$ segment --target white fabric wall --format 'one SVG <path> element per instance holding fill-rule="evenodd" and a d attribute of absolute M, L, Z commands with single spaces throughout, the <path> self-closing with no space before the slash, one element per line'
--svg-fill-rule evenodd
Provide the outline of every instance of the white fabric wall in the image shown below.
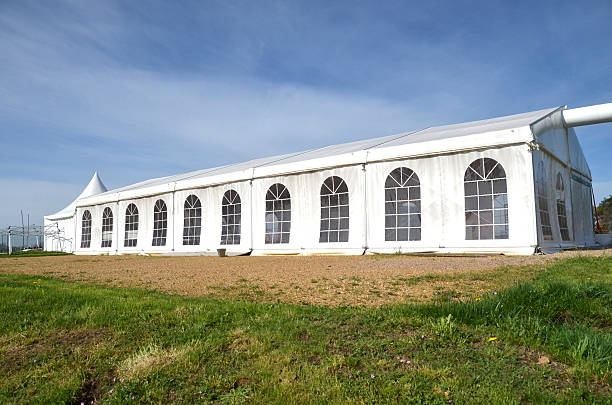
<path fill-rule="evenodd" d="M 58 231 L 58 235 L 55 235 L 55 231 L 45 234 L 44 241 L 44 250 L 47 251 L 70 252 L 74 252 L 74 238 L 75 234 L 74 217 L 70 217 L 53 220 L 44 218 L 44 225 L 45 229 L 54 229 Z"/>
<path fill-rule="evenodd" d="M 532 254 L 536 244 L 535 206 L 530 152 L 526 144 L 486 150 L 389 162 L 370 163 L 366 165 L 356 165 L 314 172 L 258 179 L 195 189 L 88 207 L 92 215 L 92 240 L 90 249 L 80 249 L 81 218 L 85 207 L 77 209 L 77 253 L 84 253 L 185 253 L 214 254 L 218 248 L 225 248 L 229 254 L 247 253 L 252 250 L 254 255 L 271 254 L 361 254 L 366 248 L 373 253 L 412 252 L 469 253 L 490 252 Z M 484 157 L 495 159 L 505 168 L 507 179 L 509 214 L 509 239 L 472 241 L 465 238 L 464 173 L 471 162 Z M 397 167 L 408 167 L 418 174 L 421 186 L 421 241 L 386 242 L 384 236 L 384 184 L 389 173 Z M 349 242 L 319 243 L 320 217 L 320 190 L 324 180 L 331 176 L 341 177 L 347 184 L 349 191 Z M 265 244 L 265 198 L 268 188 L 275 183 L 281 183 L 287 187 L 291 195 L 292 216 L 290 242 L 286 244 Z M 221 245 L 221 207 L 223 194 L 231 188 L 240 194 L 242 208 L 242 219 L 241 241 L 239 245 Z M 185 199 L 191 194 L 197 195 L 202 205 L 202 227 L 199 245 L 183 245 L 183 220 Z M 152 246 L 154 204 L 161 197 L 168 207 L 168 230 L 166 247 Z M 124 247 L 125 210 L 133 202 L 140 211 L 137 247 Z M 108 206 L 113 210 L 113 245 L 109 248 L 101 248 L 102 211 Z"/>
<path fill-rule="evenodd" d="M 532 185 L 531 159 L 527 145 L 522 145 L 494 149 L 400 161 L 369 164 L 367 168 L 368 210 L 368 247 L 370 252 L 378 253 L 405 252 L 473 253 L 497 252 L 511 254 L 532 254 L 536 244 L 535 216 L 533 211 L 534 199 Z M 465 171 L 474 160 L 487 157 L 498 161 L 504 168 L 507 178 L 509 229 L 509 239 L 491 240 L 466 240 L 465 229 L 464 178 Z M 389 242 L 384 241 L 384 183 L 389 173 L 394 169 L 403 166 L 414 170 L 419 177 L 421 186 L 421 241 Z"/>
<path fill-rule="evenodd" d="M 538 230 L 538 238 L 540 247 L 545 251 L 553 249 L 574 247 L 576 245 L 574 227 L 573 213 L 574 207 L 571 195 L 571 189 L 575 186 L 569 182 L 570 172 L 568 168 L 546 153 L 541 151 L 533 151 L 533 158 L 534 176 L 536 180 L 535 189 L 542 186 L 547 198 L 547 208 L 552 229 L 552 239 L 546 239 L 543 232 L 539 201 L 540 200 L 536 199 L 536 206 Z M 563 197 L 565 201 L 570 241 L 563 241 L 561 235 L 557 206 L 557 197 Z M 564 189 L 562 193 L 557 190 L 557 174 L 561 174 L 563 179 Z M 541 162 L 544 169 L 542 177 L 539 168 Z M 579 241 L 584 238 L 578 238 Z"/>
<path fill-rule="evenodd" d="M 176 238 L 173 250 L 179 252 L 215 253 L 218 248 L 226 249 L 229 254 L 240 254 L 249 252 L 251 248 L 251 187 L 248 180 L 234 183 L 192 190 L 175 191 L 175 207 L 176 217 L 174 228 Z M 222 219 L 222 202 L 224 193 L 232 189 L 239 194 L 241 203 L 241 236 L 239 245 L 221 245 Z M 185 200 L 192 193 L 199 198 L 202 205 L 202 226 L 199 246 L 191 245 L 183 246 L 183 225 Z"/>
<path fill-rule="evenodd" d="M 574 231 L 575 243 L 579 246 L 591 246 L 595 245 L 595 241 L 593 229 L 592 187 L 588 185 L 591 181 L 576 173 L 572 173 L 571 190 L 571 198 L 574 209 L 572 214 L 574 226 Z"/>
<path fill-rule="evenodd" d="M 539 203 L 536 198 L 538 238 L 539 244 L 544 251 L 579 246 L 592 246 L 594 242 L 592 224 L 591 182 L 589 178 L 591 173 L 573 128 L 565 130 L 560 110 L 532 125 L 532 130 L 536 137 L 536 141 L 545 149 L 533 151 L 533 164 L 536 190 L 541 181 L 538 166 L 542 161 L 546 180 L 546 194 L 548 198 L 548 210 L 551 221 L 553 238 L 549 240 L 544 238 L 539 211 Z M 559 193 L 556 189 L 557 173 L 562 173 L 565 187 L 564 193 L 571 241 L 563 241 L 560 232 L 556 202 L 556 198 Z"/>
<path fill-rule="evenodd" d="M 365 246 L 364 195 L 364 179 L 362 165 L 355 165 L 346 167 L 301 174 L 253 180 L 253 254 L 295 253 L 308 254 L 362 254 Z M 343 179 L 347 185 L 349 192 L 349 242 L 319 243 L 320 221 L 320 191 L 323 183 L 329 176 L 337 176 Z M 292 215 L 290 243 L 286 244 L 265 244 L 265 197 L 269 187 L 276 183 L 281 183 L 287 187 L 291 195 L 291 203 Z"/>

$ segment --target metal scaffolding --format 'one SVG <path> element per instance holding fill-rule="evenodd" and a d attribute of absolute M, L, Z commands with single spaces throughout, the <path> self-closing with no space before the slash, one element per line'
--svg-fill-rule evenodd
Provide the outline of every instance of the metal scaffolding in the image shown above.
<path fill-rule="evenodd" d="M 48 226 L 35 225 L 23 226 L 10 226 L 4 229 L 0 229 L 0 246 L 7 249 L 9 256 L 15 247 L 15 241 L 21 240 L 21 249 L 42 249 L 45 240 L 53 246 L 57 246 L 57 250 L 62 250 L 67 243 L 72 243 L 72 238 L 66 237 L 64 230 L 60 228 L 56 223 Z"/>

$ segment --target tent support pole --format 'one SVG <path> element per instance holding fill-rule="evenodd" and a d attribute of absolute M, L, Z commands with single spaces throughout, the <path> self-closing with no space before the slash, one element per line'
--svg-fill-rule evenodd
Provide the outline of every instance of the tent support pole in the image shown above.
<path fill-rule="evenodd" d="M 363 236 L 363 243 L 364 255 L 368 247 L 368 226 L 367 203 L 367 174 L 366 165 L 365 162 L 362 166 L 363 196 L 363 213 L 364 223 L 363 227 L 364 231 Z M 367 162 L 367 156 L 366 159 Z"/>

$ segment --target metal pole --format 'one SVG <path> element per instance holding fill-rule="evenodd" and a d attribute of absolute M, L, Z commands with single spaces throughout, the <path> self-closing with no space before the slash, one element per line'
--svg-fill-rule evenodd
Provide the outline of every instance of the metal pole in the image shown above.
<path fill-rule="evenodd" d="M 23 214 L 22 210 L 20 210 L 21 214 L 22 232 L 22 247 L 21 245 L 22 250 L 23 250 L 25 243 L 25 238 L 24 225 Z"/>
<path fill-rule="evenodd" d="M 27 241 L 29 247 L 30 245 L 29 235 L 30 231 L 30 216 L 28 212 L 27 217 L 27 237 L 26 239 Z"/>
<path fill-rule="evenodd" d="M 8 234 L 8 255 L 11 255 L 12 253 L 11 232 L 11 228 L 9 225 Z"/>

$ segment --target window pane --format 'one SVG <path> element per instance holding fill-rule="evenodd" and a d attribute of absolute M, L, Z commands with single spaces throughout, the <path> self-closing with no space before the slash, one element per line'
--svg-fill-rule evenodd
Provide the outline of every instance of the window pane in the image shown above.
<path fill-rule="evenodd" d="M 478 184 L 478 193 L 481 195 L 487 194 L 491 194 L 492 192 L 492 185 L 490 181 L 479 181 Z"/>
<path fill-rule="evenodd" d="M 466 239 L 469 240 L 478 240 L 479 238 L 478 226 L 466 226 Z"/>
<path fill-rule="evenodd" d="M 421 225 L 421 215 L 419 214 L 413 214 L 409 216 L 410 218 L 410 227 L 420 227 Z"/>
<path fill-rule="evenodd" d="M 397 191 L 397 199 L 400 200 L 408 200 L 408 189 L 406 188 L 398 188 Z"/>
<path fill-rule="evenodd" d="M 507 212 L 506 208 L 501 210 L 495 210 L 494 213 L 494 223 L 497 224 L 507 224 L 508 222 Z"/>
<path fill-rule="evenodd" d="M 480 210 L 487 209 L 493 209 L 492 198 L 491 196 L 482 196 L 480 197 L 479 198 L 479 208 Z"/>
<path fill-rule="evenodd" d="M 484 211 L 481 210 L 479 213 L 480 223 L 480 225 L 484 225 L 493 224 L 493 212 L 492 210 L 488 210 Z"/>
<path fill-rule="evenodd" d="M 481 226 L 480 229 L 480 239 L 493 239 L 493 226 Z"/>
<path fill-rule="evenodd" d="M 344 217 L 348 218 L 349 216 L 349 206 L 340 206 L 340 217 Z"/>
<path fill-rule="evenodd" d="M 396 212 L 396 203 L 390 202 L 386 202 L 385 205 L 385 213 L 388 214 L 395 214 Z"/>
<path fill-rule="evenodd" d="M 495 235 L 495 239 L 508 239 L 508 226 L 506 225 L 502 225 L 504 226 L 496 226 L 494 227 Z"/>
<path fill-rule="evenodd" d="M 465 182 L 464 184 L 464 188 L 465 196 L 468 196 L 477 195 L 477 183 L 475 182 Z"/>
<path fill-rule="evenodd" d="M 465 213 L 466 217 L 466 224 L 469 225 L 478 225 L 478 214 L 475 212 L 469 211 Z"/>
<path fill-rule="evenodd" d="M 504 179 L 500 180 L 494 180 L 493 183 L 493 192 L 496 193 L 505 193 L 507 192 L 506 185 L 506 180 Z"/>
<path fill-rule="evenodd" d="M 466 197 L 465 200 L 465 209 L 468 210 L 478 210 L 478 198 L 476 197 Z"/>
<path fill-rule="evenodd" d="M 500 195 L 495 195 L 494 198 L 494 208 L 506 208 L 508 207 L 507 202 L 507 196 L 506 194 L 502 194 Z"/>
<path fill-rule="evenodd" d="M 408 228 L 399 228 L 397 231 L 397 240 L 400 241 L 408 241 L 409 239 L 409 235 Z"/>

